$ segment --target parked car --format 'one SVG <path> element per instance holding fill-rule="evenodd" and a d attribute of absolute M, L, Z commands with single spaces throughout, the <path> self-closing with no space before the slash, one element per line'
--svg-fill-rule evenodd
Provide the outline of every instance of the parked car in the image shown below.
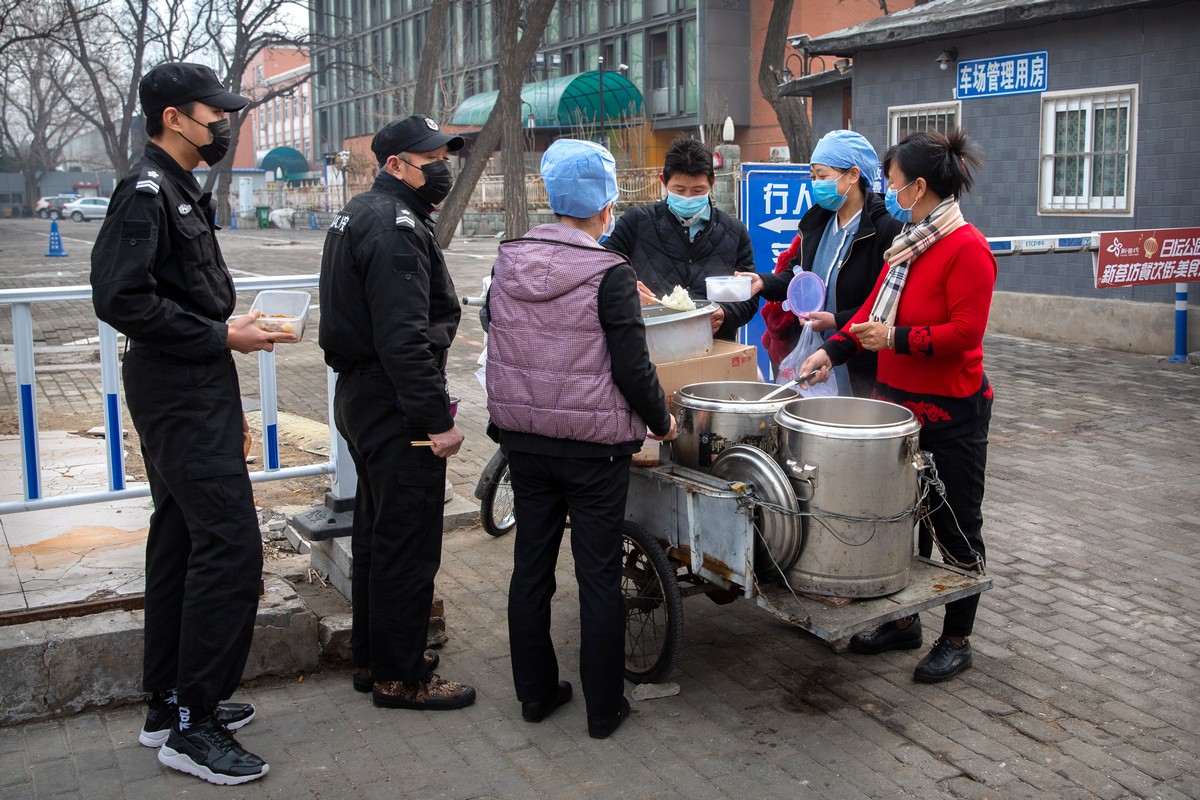
<path fill-rule="evenodd" d="M 62 215 L 61 211 L 63 206 L 70 202 L 80 199 L 79 195 L 60 195 L 56 196 L 49 196 L 40 198 L 35 204 L 34 213 L 39 217 L 43 219 L 58 219 Z"/>
<path fill-rule="evenodd" d="M 108 212 L 109 199 L 101 197 L 85 197 L 73 201 L 64 205 L 61 211 L 62 216 L 68 216 L 76 222 L 95 219 L 103 219 Z"/>

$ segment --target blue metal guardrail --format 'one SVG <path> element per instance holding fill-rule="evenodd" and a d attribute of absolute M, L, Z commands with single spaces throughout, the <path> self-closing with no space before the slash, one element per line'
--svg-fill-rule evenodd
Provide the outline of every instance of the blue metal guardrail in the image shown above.
<path fill-rule="evenodd" d="M 91 286 L 71 286 L 67 287 L 0 290 L 0 304 L 12 305 L 13 337 L 17 383 L 19 432 L 24 500 L 0 503 L 0 515 L 32 510 L 56 508 L 148 496 L 148 484 L 127 485 L 121 416 L 118 333 L 107 324 L 98 321 L 108 482 L 107 491 L 78 492 L 44 498 L 41 486 L 32 317 L 35 303 L 91 299 Z M 278 414 L 274 352 L 258 352 L 264 470 L 250 473 L 253 483 L 324 474 L 333 475 L 333 495 L 353 497 L 356 474 L 345 445 L 332 423 L 332 400 L 335 377 L 331 370 L 327 374 L 328 413 L 330 433 L 330 461 L 295 467 L 280 467 L 278 443 Z M 318 275 L 294 275 L 290 276 L 241 278 L 234 281 L 237 291 L 316 288 Z"/>

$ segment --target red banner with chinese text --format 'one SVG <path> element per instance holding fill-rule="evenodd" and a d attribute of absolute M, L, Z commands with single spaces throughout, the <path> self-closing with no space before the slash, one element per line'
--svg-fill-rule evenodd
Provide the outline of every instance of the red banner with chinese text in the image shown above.
<path fill-rule="evenodd" d="M 1151 284 L 1200 281 L 1200 227 L 1100 232 L 1099 237 L 1099 248 L 1094 260 L 1095 270 L 1095 286 L 1099 289 Z"/>

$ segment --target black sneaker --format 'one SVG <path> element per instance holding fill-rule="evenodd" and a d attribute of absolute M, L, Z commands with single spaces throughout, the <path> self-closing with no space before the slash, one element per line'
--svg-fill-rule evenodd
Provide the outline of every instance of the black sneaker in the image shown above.
<path fill-rule="evenodd" d="M 149 701 L 145 724 L 138 737 L 139 743 L 145 746 L 155 748 L 161 747 L 167 740 L 172 726 L 175 722 L 178 709 L 177 705 L 152 696 Z M 255 707 L 250 703 L 226 703 L 218 705 L 215 715 L 218 721 L 231 731 L 239 729 L 250 722 L 255 716 Z"/>
<path fill-rule="evenodd" d="M 193 724 L 185 731 L 181 732 L 172 726 L 167 741 L 158 751 L 158 760 L 167 767 L 193 775 L 213 784 L 224 785 L 234 785 L 246 783 L 262 777 L 269 771 L 269 766 L 264 760 L 241 747 L 231 733 L 217 721 L 214 715 Z"/>

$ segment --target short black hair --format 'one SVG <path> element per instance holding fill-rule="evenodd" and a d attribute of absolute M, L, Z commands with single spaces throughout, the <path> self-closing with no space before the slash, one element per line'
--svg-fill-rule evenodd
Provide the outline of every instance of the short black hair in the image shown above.
<path fill-rule="evenodd" d="M 710 182 L 715 181 L 712 151 L 699 140 L 689 137 L 678 137 L 666 152 L 662 174 L 664 179 L 668 180 L 673 176 L 681 173 L 688 176 L 706 176 Z"/>
<path fill-rule="evenodd" d="M 924 178 L 931 192 L 941 198 L 959 198 L 972 188 L 974 179 L 970 168 L 978 169 L 982 164 L 982 151 L 961 129 L 951 129 L 943 133 L 935 129 L 911 134 L 902 141 L 888 150 L 884 158 L 885 176 L 894 160 L 900 170 L 909 180 Z"/>
<path fill-rule="evenodd" d="M 152 139 L 161 135 L 165 130 L 162 119 L 163 110 L 156 112 L 147 115 L 145 119 L 145 132 L 148 138 Z M 191 115 L 194 110 L 195 102 L 191 102 L 183 103 L 173 107 L 185 114 Z"/>

